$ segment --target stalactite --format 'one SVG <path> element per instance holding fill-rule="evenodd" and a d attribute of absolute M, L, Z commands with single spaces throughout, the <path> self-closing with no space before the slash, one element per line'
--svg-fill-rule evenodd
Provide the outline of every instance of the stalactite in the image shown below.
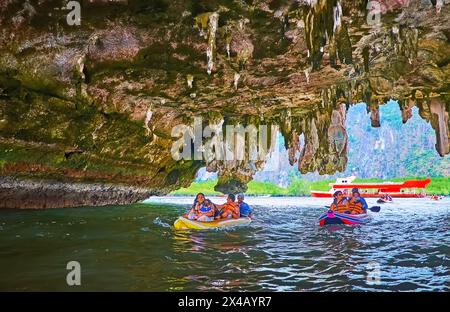
<path fill-rule="evenodd" d="M 436 149 L 440 156 L 446 155 L 450 153 L 450 105 L 446 105 L 442 99 L 437 98 L 433 98 L 428 101 L 423 101 L 418 103 L 420 116 L 430 122 L 432 127 L 435 131 L 436 135 Z"/>
<path fill-rule="evenodd" d="M 207 73 L 211 74 L 214 68 L 214 63 L 216 55 L 216 34 L 218 26 L 219 16 L 218 12 L 207 12 L 197 16 L 195 19 L 196 23 L 196 27 L 199 29 L 200 35 L 207 38 L 207 49 L 206 53 L 207 57 Z"/>
<path fill-rule="evenodd" d="M 351 42 L 346 24 L 342 19 L 342 9 L 340 1 L 336 0 L 334 1 L 318 0 L 305 15 L 304 19 L 306 43 L 308 48 L 308 54 L 313 70 L 319 69 L 324 53 L 324 46 L 329 43 L 330 64 L 335 67 L 338 59 L 344 64 L 350 64 L 353 62 Z"/>
<path fill-rule="evenodd" d="M 214 69 L 214 65 L 216 49 L 216 33 L 218 25 L 219 15 L 220 14 L 213 12 L 209 17 L 208 41 L 207 56 L 207 70 L 208 74 L 211 74 L 213 69 Z"/>
<path fill-rule="evenodd" d="M 188 87 L 191 89 L 193 86 L 193 81 L 194 79 L 193 75 L 189 74 L 188 74 L 186 78 Z"/>
<path fill-rule="evenodd" d="M 408 99 L 404 99 L 403 101 L 399 101 L 400 111 L 401 109 L 402 123 L 404 124 L 411 118 L 413 114 L 412 109 L 414 107 L 414 103 L 413 101 Z"/>
<path fill-rule="evenodd" d="M 305 135 L 305 145 L 302 149 L 300 159 L 298 163 L 298 168 L 301 173 L 305 173 L 314 171 L 313 167 L 315 167 L 314 163 L 315 155 L 319 147 L 319 137 L 317 129 L 315 119 L 311 118 L 306 121 L 306 128 L 304 133 Z"/>
<path fill-rule="evenodd" d="M 238 89 L 238 85 L 240 77 L 240 74 L 236 72 L 234 75 L 234 82 L 233 80 L 234 89 L 236 90 Z"/>
<path fill-rule="evenodd" d="M 378 104 L 371 104 L 370 106 L 369 104 L 370 114 L 371 126 L 374 127 L 380 127 L 381 125 L 380 117 L 379 106 Z"/>
<path fill-rule="evenodd" d="M 297 162 L 297 158 L 296 156 L 297 154 L 300 150 L 300 146 L 299 137 L 295 130 L 294 130 L 291 135 L 291 138 L 289 143 L 288 152 L 288 156 L 290 165 L 292 166 Z"/>

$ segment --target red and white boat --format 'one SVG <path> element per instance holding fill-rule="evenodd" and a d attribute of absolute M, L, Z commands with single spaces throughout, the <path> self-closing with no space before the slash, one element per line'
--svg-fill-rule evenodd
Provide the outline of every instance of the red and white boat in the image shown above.
<path fill-rule="evenodd" d="M 331 190 L 327 191 L 315 191 L 311 190 L 311 195 L 314 197 L 332 197 L 334 192 L 339 190 L 350 196 L 352 188 L 358 188 L 362 197 L 369 198 L 379 198 L 383 195 L 389 195 L 394 198 L 421 198 L 426 197 L 425 189 L 431 181 L 430 178 L 423 180 L 409 180 L 402 182 L 386 182 L 364 183 L 352 183 L 356 177 L 352 176 L 353 177 L 342 178 L 338 178 L 335 183 L 330 183 Z"/>

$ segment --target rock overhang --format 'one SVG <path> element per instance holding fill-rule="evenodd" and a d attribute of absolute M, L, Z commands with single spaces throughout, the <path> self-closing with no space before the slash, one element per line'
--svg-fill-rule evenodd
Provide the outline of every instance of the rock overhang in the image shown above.
<path fill-rule="evenodd" d="M 245 191 L 245 185 L 265 162 L 234 162 L 174 161 L 169 152 L 175 139 L 170 135 L 174 126 L 189 123 L 200 115 L 206 124 L 222 121 L 227 124 L 277 125 L 284 137 L 292 165 L 297 162 L 301 172 L 316 171 L 327 173 L 344 170 L 346 162 L 345 106 L 362 101 L 367 103 L 373 126 L 380 125 L 378 107 L 391 98 L 398 99 L 404 122 L 412 106 L 417 104 L 421 116 L 430 121 L 437 134 L 436 148 L 441 156 L 449 153 L 448 133 L 449 95 L 449 5 L 438 9 L 425 1 L 379 1 L 384 5 L 379 26 L 367 25 L 367 1 L 250 1 L 239 3 L 223 1 L 163 1 L 151 2 L 130 0 L 113 3 L 102 1 L 83 2 L 81 26 L 68 26 L 60 1 L 28 1 L 24 4 L 13 2 L 0 8 L 3 30 L 0 40 L 0 107 L 2 114 L 0 125 L 3 153 L 2 175 L 51 181 L 107 183 L 147 187 L 150 193 L 165 193 L 190 183 L 201 166 L 219 172 L 219 191 Z M 83 150 L 65 159 L 64 154 L 73 149 Z M 298 138 L 303 133 L 305 145 L 299 146 Z"/>

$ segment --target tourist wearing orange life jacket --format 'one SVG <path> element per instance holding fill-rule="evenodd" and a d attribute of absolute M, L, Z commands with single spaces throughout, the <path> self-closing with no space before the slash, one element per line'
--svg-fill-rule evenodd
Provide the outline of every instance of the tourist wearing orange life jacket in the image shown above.
<path fill-rule="evenodd" d="M 340 191 L 336 191 L 333 195 L 334 199 L 333 202 L 330 207 L 331 210 L 340 213 L 350 213 L 349 203 L 348 202 L 346 197 L 344 197 L 342 192 Z"/>
<path fill-rule="evenodd" d="M 196 220 L 199 212 L 199 208 L 203 205 L 203 203 L 205 200 L 205 195 L 202 193 L 198 193 L 191 208 L 189 212 L 182 216 L 191 220 Z"/>
<path fill-rule="evenodd" d="M 353 188 L 352 191 L 352 196 L 349 198 L 348 203 L 350 209 L 350 213 L 353 214 L 362 214 L 367 212 L 368 207 L 367 203 L 364 198 L 362 198 L 357 188 Z"/>
<path fill-rule="evenodd" d="M 240 209 L 238 203 L 235 202 L 235 195 L 233 194 L 229 194 L 227 198 L 227 202 L 225 204 L 221 205 L 215 205 L 217 209 L 221 210 L 220 211 L 219 215 L 215 217 L 216 221 L 218 219 L 232 219 L 230 218 L 236 219 L 240 217 Z"/>

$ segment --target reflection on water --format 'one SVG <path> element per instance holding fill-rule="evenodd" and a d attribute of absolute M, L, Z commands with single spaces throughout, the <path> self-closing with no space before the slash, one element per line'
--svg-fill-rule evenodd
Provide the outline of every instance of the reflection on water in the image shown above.
<path fill-rule="evenodd" d="M 244 290 L 250 291 L 263 290 L 315 291 L 352 290 L 402 290 L 449 291 L 450 199 L 436 202 L 425 199 L 411 200 L 397 200 L 395 204 L 386 204 L 379 213 L 373 213 L 370 225 L 354 227 L 324 228 L 317 227 L 317 219 L 327 201 L 310 198 L 248 198 L 249 203 L 254 206 L 256 218 L 250 226 L 225 230 L 193 231 L 173 231 L 171 224 L 192 202 L 192 198 L 165 198 L 153 198 L 149 203 L 119 207 L 60 209 L 35 211 L 0 210 L 0 290 L 167 290 L 171 291 Z M 72 260 L 80 261 L 82 274 L 81 287 L 66 286 L 66 263 Z M 380 280 L 378 284 L 366 283 L 371 263 L 380 266 Z M 224 200 L 213 198 L 216 203 Z"/>

